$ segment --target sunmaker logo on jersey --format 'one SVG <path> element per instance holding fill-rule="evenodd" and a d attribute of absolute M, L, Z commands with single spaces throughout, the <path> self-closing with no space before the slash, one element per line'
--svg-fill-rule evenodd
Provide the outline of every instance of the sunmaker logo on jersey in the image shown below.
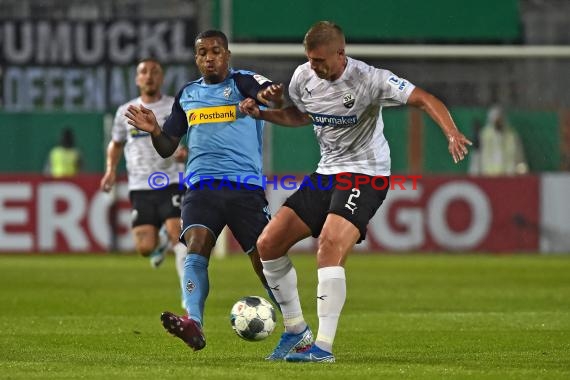
<path fill-rule="evenodd" d="M 229 105 L 231 106 L 226 106 L 208 107 L 204 108 L 194 109 L 187 111 L 187 119 L 190 126 L 207 123 L 230 122 L 236 120 L 236 105 Z"/>
<path fill-rule="evenodd" d="M 132 138 L 136 138 L 147 137 L 151 135 L 147 132 L 139 130 L 135 128 L 134 128 L 130 130 L 130 134 Z"/>
<path fill-rule="evenodd" d="M 357 124 L 358 120 L 357 115 L 344 116 L 330 115 L 324 114 L 310 113 L 309 115 L 312 120 L 314 125 L 323 127 L 327 126 L 336 127 L 351 127 Z"/>

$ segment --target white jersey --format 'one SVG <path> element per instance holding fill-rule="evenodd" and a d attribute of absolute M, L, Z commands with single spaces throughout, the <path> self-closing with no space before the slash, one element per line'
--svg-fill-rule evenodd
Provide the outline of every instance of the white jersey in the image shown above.
<path fill-rule="evenodd" d="M 116 113 L 112 129 L 112 140 L 118 142 L 125 143 L 124 149 L 128 178 L 128 186 L 129 190 L 151 190 L 149 183 L 149 177 L 152 173 L 159 172 L 165 173 L 169 176 L 170 184 L 179 184 L 179 166 L 175 160 L 171 157 L 164 159 L 157 153 L 152 143 L 150 134 L 146 132 L 139 130 L 127 122 L 128 119 L 124 115 L 129 105 L 137 105 L 141 104 L 152 111 L 161 127 L 171 112 L 172 106 L 174 101 L 173 97 L 163 95 L 159 101 L 149 104 L 145 104 L 140 97 L 133 99 L 119 107 Z"/>
<path fill-rule="evenodd" d="M 316 172 L 327 175 L 345 172 L 352 172 L 375 176 L 380 175 L 385 176 L 390 175 L 390 150 L 383 133 L 382 107 L 401 105 L 406 103 L 415 86 L 408 81 L 397 76 L 387 70 L 379 69 L 358 60 L 347 58 L 347 65 L 341 77 L 334 81 L 320 79 L 311 68 L 308 62 L 298 67 L 294 73 L 289 88 L 289 96 L 299 110 L 308 114 L 312 119 L 315 133 L 320 146 L 321 159 Z"/>

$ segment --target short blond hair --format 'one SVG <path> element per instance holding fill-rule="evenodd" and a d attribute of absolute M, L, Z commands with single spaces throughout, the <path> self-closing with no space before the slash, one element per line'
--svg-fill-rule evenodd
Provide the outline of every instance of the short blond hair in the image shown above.
<path fill-rule="evenodd" d="M 333 42 L 337 43 L 344 47 L 345 43 L 345 38 L 342 29 L 335 23 L 328 21 L 319 21 L 311 26 L 311 27 L 305 35 L 303 43 L 306 51 L 312 50 L 320 46 L 329 44 Z"/>

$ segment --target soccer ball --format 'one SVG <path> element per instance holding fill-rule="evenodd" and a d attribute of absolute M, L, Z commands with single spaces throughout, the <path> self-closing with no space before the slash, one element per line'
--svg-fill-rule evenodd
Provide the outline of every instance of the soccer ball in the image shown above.
<path fill-rule="evenodd" d="M 270 302 L 263 298 L 258 296 L 247 296 L 237 301 L 233 306 L 230 313 L 230 321 L 233 329 L 238 336 L 249 341 L 258 341 L 267 338 L 273 331 L 276 325 L 276 316 L 274 308 Z"/>

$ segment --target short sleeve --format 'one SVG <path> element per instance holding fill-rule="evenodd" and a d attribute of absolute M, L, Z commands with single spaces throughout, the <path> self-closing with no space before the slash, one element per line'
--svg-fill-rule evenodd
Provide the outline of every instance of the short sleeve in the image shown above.
<path fill-rule="evenodd" d="M 234 78 L 237 88 L 244 98 L 251 98 L 257 100 L 257 95 L 259 91 L 265 88 L 270 86 L 273 82 L 267 78 L 259 74 L 254 73 L 250 72 L 237 72 L 234 74 Z"/>
<path fill-rule="evenodd" d="M 305 108 L 301 99 L 302 94 L 300 88 L 301 86 L 300 81 L 301 65 L 295 71 L 291 79 L 289 86 L 289 96 L 291 100 L 294 104 L 301 112 L 306 113 L 306 108 Z"/>
<path fill-rule="evenodd" d="M 386 106 L 396 106 L 406 104 L 409 97 L 415 87 L 413 84 L 406 79 L 399 77 L 390 71 L 371 67 L 370 77 L 371 93 L 373 94 L 373 98 L 381 105 Z"/>
<path fill-rule="evenodd" d="M 113 141 L 122 143 L 126 141 L 127 137 L 127 120 L 125 115 L 126 107 L 123 105 L 118 108 L 115 115 L 113 122 L 112 128 L 111 137 Z"/>

